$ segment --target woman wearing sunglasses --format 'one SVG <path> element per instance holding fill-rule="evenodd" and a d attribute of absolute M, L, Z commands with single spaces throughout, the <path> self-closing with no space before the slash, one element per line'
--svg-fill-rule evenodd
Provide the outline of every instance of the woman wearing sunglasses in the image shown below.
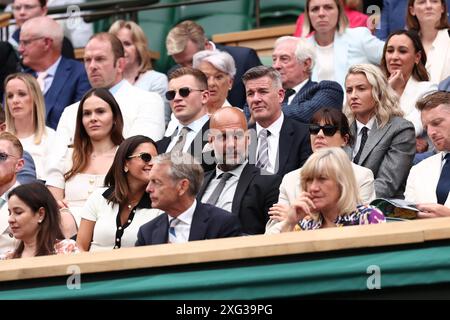
<path fill-rule="evenodd" d="M 368 205 L 361 205 L 360 198 L 353 168 L 345 152 L 340 148 L 333 147 L 331 148 L 322 148 L 311 155 L 302 168 L 300 183 L 301 191 L 294 203 L 290 206 L 285 218 L 266 229 L 266 234 L 295 231 L 368 224 L 374 224 L 386 221 L 383 213 L 376 208 Z"/>
<path fill-rule="evenodd" d="M 89 198 L 83 208 L 82 218 L 77 237 L 78 248 L 83 251 L 95 251 L 115 249 L 123 247 L 133 247 L 137 239 L 137 232 L 142 225 L 159 215 L 161 211 L 157 209 L 152 209 L 149 196 L 145 190 L 149 181 L 149 173 L 152 167 L 150 160 L 157 155 L 156 145 L 153 140 L 147 137 L 139 135 L 128 138 L 119 146 L 112 165 L 105 178 L 105 188 L 97 189 Z"/>
<path fill-rule="evenodd" d="M 54 138 L 55 132 L 52 128 L 46 126 L 45 121 L 45 104 L 43 95 L 35 78 L 29 74 L 17 73 L 7 77 L 5 81 L 5 96 L 6 106 L 5 110 L 6 124 L 6 130 L 18 137 L 23 146 L 24 150 L 30 153 L 36 166 L 36 177 L 40 180 L 45 180 L 45 168 L 49 151 L 52 146 L 52 142 Z"/>
<path fill-rule="evenodd" d="M 46 184 L 62 208 L 66 208 L 70 210 L 78 227 L 81 219 L 80 211 L 89 195 L 99 187 L 104 187 L 104 178 L 111 165 L 118 146 L 124 139 L 122 135 L 123 129 L 123 120 L 121 111 L 115 99 L 107 89 L 95 88 L 87 92 L 80 102 L 77 115 L 74 143 L 68 148 L 65 156 L 60 162 L 53 166 L 49 166 Z"/>
<path fill-rule="evenodd" d="M 333 108 L 323 108 L 314 113 L 309 126 L 311 145 L 313 152 L 328 147 L 344 147 L 353 143 L 353 138 L 351 134 L 347 118 L 341 111 Z M 271 218 L 265 230 L 269 230 L 275 223 L 284 219 L 287 215 L 289 207 L 295 203 L 300 193 L 300 183 L 302 172 L 302 167 L 285 175 L 280 186 L 280 192 L 278 202 L 268 211 Z M 357 189 L 359 192 L 359 196 L 363 204 L 367 204 L 375 198 L 374 179 L 372 171 L 353 163 L 350 163 L 356 178 Z"/>
<path fill-rule="evenodd" d="M 414 126 L 410 121 L 403 119 L 403 113 L 399 106 L 398 97 L 389 85 L 386 78 L 378 67 L 368 64 L 360 64 L 351 67 L 346 77 L 346 113 L 351 124 L 351 132 L 356 138 L 355 143 L 351 144 L 346 150 L 353 162 L 372 170 L 375 178 L 375 190 L 377 198 L 402 198 L 406 182 L 416 150 L 416 143 Z"/>

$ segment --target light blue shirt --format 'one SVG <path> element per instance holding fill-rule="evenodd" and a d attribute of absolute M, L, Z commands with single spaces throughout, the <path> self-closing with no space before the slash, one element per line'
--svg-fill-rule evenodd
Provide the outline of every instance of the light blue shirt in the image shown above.
<path fill-rule="evenodd" d="M 45 78 L 44 79 L 44 87 L 43 96 L 48 91 L 52 84 L 55 77 L 56 72 L 62 57 L 61 55 L 53 65 L 52 65 L 46 70 L 45 71 L 47 74 Z"/>

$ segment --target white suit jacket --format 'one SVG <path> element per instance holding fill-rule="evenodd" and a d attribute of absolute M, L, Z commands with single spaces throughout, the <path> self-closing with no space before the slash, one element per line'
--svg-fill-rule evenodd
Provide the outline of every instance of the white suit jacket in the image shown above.
<path fill-rule="evenodd" d="M 430 76 L 430 81 L 434 83 L 438 84 L 445 79 L 450 76 L 450 36 L 447 29 L 439 30 L 435 39 L 432 44 L 432 48 L 430 50 L 427 54 L 427 59 L 426 68 Z"/>
<path fill-rule="evenodd" d="M 437 203 L 436 188 L 441 172 L 443 152 L 441 152 L 422 161 L 411 168 L 407 181 L 405 192 L 405 200 L 418 204 L 423 203 Z M 445 206 L 450 208 L 450 196 L 448 196 L 446 201 Z"/>
<path fill-rule="evenodd" d="M 298 196 L 300 192 L 300 182 L 301 168 L 290 172 L 284 176 L 281 184 L 279 188 L 280 192 L 279 196 L 278 203 L 291 205 L 295 201 Z M 359 189 L 361 198 L 364 204 L 367 204 L 375 198 L 374 179 L 373 172 L 369 169 L 352 163 L 352 167 L 356 178 L 357 185 Z"/>
<path fill-rule="evenodd" d="M 384 42 L 380 40 L 371 34 L 368 28 L 364 27 L 358 27 L 356 28 L 348 28 L 341 34 L 336 32 L 333 45 L 334 45 L 334 72 L 335 76 L 333 80 L 339 83 L 345 92 L 345 77 L 348 71 L 349 67 L 355 64 L 365 63 L 380 64 L 383 52 Z M 316 61 L 312 74 L 312 81 L 318 81 L 317 74 L 320 61 Z M 307 39 L 316 46 L 318 46 L 313 36 Z"/>

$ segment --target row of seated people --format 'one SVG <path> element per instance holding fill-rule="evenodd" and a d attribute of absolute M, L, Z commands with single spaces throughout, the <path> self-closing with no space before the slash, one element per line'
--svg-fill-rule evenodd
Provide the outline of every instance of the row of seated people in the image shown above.
<path fill-rule="evenodd" d="M 251 158 L 251 139 L 256 136 L 248 127 L 244 114 L 239 108 L 225 107 L 218 110 L 211 116 L 207 137 L 211 150 L 206 150 L 201 143 L 190 148 L 187 137 L 181 134 L 172 138 L 173 146 L 168 150 L 144 135 L 131 137 L 120 144 L 105 180 L 105 187 L 94 191 L 81 211 L 81 220 L 78 232 L 69 207 L 61 211 L 65 238 L 77 232 L 77 243 L 59 238 L 54 249 L 65 251 L 66 245 L 75 250 L 100 250 L 130 246 L 189 241 L 224 237 L 320 228 L 383 222 L 385 218 L 381 212 L 367 204 L 377 193 L 380 186 L 388 186 L 400 175 L 409 174 L 406 197 L 415 202 L 423 200 L 436 203 L 419 205 L 423 217 L 449 215 L 449 171 L 448 150 L 450 145 L 448 92 L 437 92 L 425 97 L 417 106 L 421 110 L 423 124 L 428 130 L 436 148 L 442 152 L 422 162 L 410 173 L 399 169 L 410 166 L 414 152 L 414 129 L 410 122 L 402 118 L 397 99 L 381 71 L 373 65 L 356 65 L 351 70 L 346 81 L 350 115 L 352 126 L 341 111 L 331 108 L 321 109 L 314 114 L 309 130 L 313 153 L 299 171 L 286 175 L 281 187 L 280 202 L 276 205 L 281 177 L 266 171 L 269 166 L 270 152 L 267 137 L 258 143 L 256 160 Z M 251 69 L 243 76 L 249 103 L 255 122 L 284 122 L 281 106 L 284 96 L 280 74 L 272 68 L 260 66 Z M 206 116 L 205 104 L 208 96 L 206 76 L 196 69 L 181 68 L 171 73 L 167 95 L 182 125 L 189 113 L 200 120 Z M 122 127 L 121 113 L 115 116 L 107 101 L 115 103 L 113 96 L 106 89 L 92 89 L 78 109 L 79 118 L 86 117 L 90 120 L 82 124 L 84 130 L 111 138 L 115 125 Z M 33 249 L 25 245 L 30 244 L 45 221 L 45 207 L 34 211 L 13 197 L 14 202 L 7 204 L 10 212 L 9 227 L 2 236 L 2 244 L 10 249 L 14 240 L 8 237 L 8 232 L 19 241 L 26 231 L 34 230 L 33 239 L 21 242 L 17 250 L 8 251 L 5 257 L 15 257 L 18 250 Z M 8 132 L 0 135 L 3 163 L 13 179 L 4 186 L 8 198 L 15 194 L 15 173 L 23 164 L 20 141 Z M 356 120 L 373 116 L 380 141 L 368 149 L 372 142 L 361 140 L 357 153 L 352 157 L 353 148 L 347 145 L 352 139 L 352 127 L 356 128 Z M 350 159 L 365 156 L 378 160 L 385 180 L 374 178 L 373 170 L 350 164 Z M 180 152 L 189 150 L 202 161 L 204 167 L 216 163 L 214 170 L 204 175 L 202 167 L 189 154 Z M 85 112 L 98 97 L 101 101 L 94 103 L 105 121 L 101 121 L 90 112 Z M 30 221 L 21 222 L 22 212 L 29 212 L 33 217 L 34 228 L 26 229 Z M 98 140 L 94 139 L 87 144 L 93 146 Z M 302 139 L 299 134 L 290 139 Z"/>

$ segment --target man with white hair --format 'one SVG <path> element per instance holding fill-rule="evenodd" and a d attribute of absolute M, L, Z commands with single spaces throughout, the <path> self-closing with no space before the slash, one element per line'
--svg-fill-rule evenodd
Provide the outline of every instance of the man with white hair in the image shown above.
<path fill-rule="evenodd" d="M 60 118 L 66 106 L 80 100 L 85 93 L 90 89 L 90 86 L 86 72 L 83 66 L 80 62 L 70 59 L 65 58 L 61 54 L 63 35 L 62 29 L 58 23 L 49 17 L 44 16 L 32 18 L 26 21 L 21 28 L 19 46 L 19 51 L 22 57 L 24 66 L 29 67 L 26 71 L 35 75 L 40 86 L 45 99 L 46 111 L 46 125 L 56 130 Z"/>
<path fill-rule="evenodd" d="M 341 110 L 343 103 L 343 90 L 337 82 L 333 81 L 322 81 L 318 83 L 311 81 L 311 74 L 315 61 L 315 50 L 312 44 L 301 38 L 288 36 L 284 36 L 277 39 L 272 56 L 272 65 L 281 75 L 282 85 L 286 92 L 282 107 L 282 110 L 285 116 L 303 123 L 309 124 L 313 114 L 321 108 L 325 106 Z M 251 113 L 246 106 L 245 111 L 248 118 Z"/>

